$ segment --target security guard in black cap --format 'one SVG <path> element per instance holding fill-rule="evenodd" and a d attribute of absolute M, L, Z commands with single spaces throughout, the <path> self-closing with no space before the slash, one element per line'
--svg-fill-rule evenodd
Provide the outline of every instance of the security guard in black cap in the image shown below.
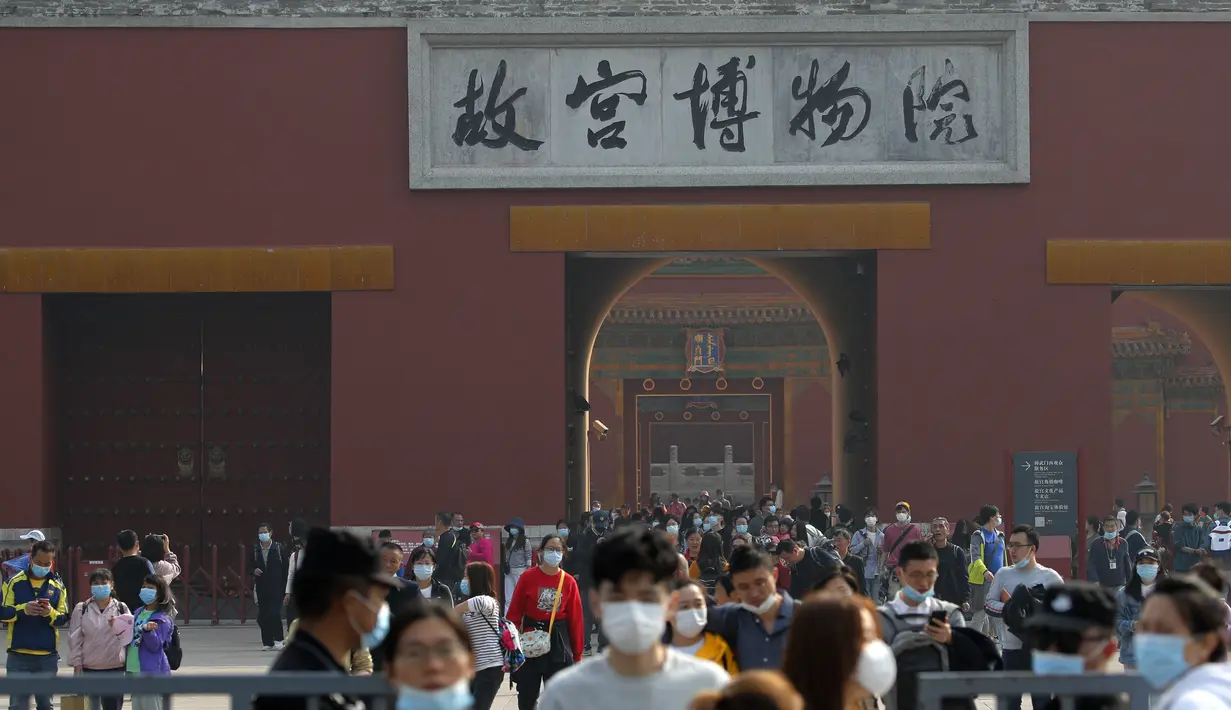
<path fill-rule="evenodd" d="M 1075 582 L 1047 588 L 1040 608 L 1025 621 L 1032 650 L 1032 669 L 1036 675 L 1077 675 L 1106 672 L 1106 667 L 1117 649 L 1114 634 L 1118 611 L 1113 591 L 1093 583 Z M 1111 710 L 1126 707 L 1117 696 L 1081 696 L 1077 700 L 1077 710 Z M 1061 710 L 1060 698 L 1053 698 L 1044 710 Z"/>
<path fill-rule="evenodd" d="M 385 600 L 390 590 L 401 586 L 397 578 L 383 571 L 379 555 L 371 541 L 347 533 L 315 528 L 307 533 L 302 566 L 295 573 L 292 592 L 299 610 L 298 630 L 271 667 L 271 672 L 307 671 L 342 674 L 347 673 L 339 659 L 346 658 L 353 649 L 378 647 L 388 632 L 391 613 Z M 254 710 L 307 710 L 308 697 L 260 696 L 253 701 Z M 335 694 L 319 698 L 321 710 L 353 710 L 363 705 L 355 699 Z"/>

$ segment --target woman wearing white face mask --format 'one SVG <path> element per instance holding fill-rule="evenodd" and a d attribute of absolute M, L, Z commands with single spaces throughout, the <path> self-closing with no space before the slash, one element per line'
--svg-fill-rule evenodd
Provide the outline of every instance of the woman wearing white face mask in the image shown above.
<path fill-rule="evenodd" d="M 671 646 L 676 650 L 694 657 L 716 663 L 732 676 L 738 673 L 738 667 L 729 644 L 717 633 L 704 631 L 708 618 L 706 594 L 697 580 L 677 581 L 671 602 L 668 638 Z"/>
<path fill-rule="evenodd" d="M 407 566 L 413 573 L 407 577 L 413 577 L 423 598 L 439 600 L 448 606 L 453 606 L 455 602 L 448 586 L 434 578 L 436 567 L 436 554 L 434 550 L 426 547 L 417 547 L 411 553 L 410 560 Z"/>
<path fill-rule="evenodd" d="M 1194 576 L 1184 575 L 1159 582 L 1145 601 L 1135 638 L 1135 652 L 1139 673 L 1155 688 L 1166 691 L 1153 705 L 1154 710 L 1231 710 L 1231 664 L 1227 663 L 1227 627 L 1223 600 L 1209 585 Z"/>
<path fill-rule="evenodd" d="M 560 568 L 564 558 L 564 540 L 555 534 L 545 535 L 539 546 L 540 564 L 527 570 L 519 579 L 507 612 L 507 618 L 520 632 L 527 659 L 516 675 L 519 710 L 535 710 L 544 683 L 581 659 L 585 640 L 583 630 L 584 618 L 578 584 L 573 577 Z M 530 640 L 545 633 L 548 645 L 545 649 Z M 606 541 L 596 547 L 596 551 L 606 545 Z"/>
<path fill-rule="evenodd" d="M 1152 593 L 1157 582 L 1167 578 L 1166 572 L 1160 570 L 1158 554 L 1151 548 L 1144 548 L 1136 554 L 1134 575 L 1128 584 L 1117 592 L 1117 601 L 1119 612 L 1117 624 L 1117 632 L 1120 643 L 1120 661 L 1127 671 L 1136 668 L 1136 658 L 1134 652 L 1134 638 L 1144 600 Z"/>
<path fill-rule="evenodd" d="M 388 679 L 397 690 L 396 710 L 470 710 L 474 706 L 469 683 L 475 674 L 473 652 L 468 634 L 455 613 L 444 607 L 433 604 L 417 604 L 406 609 L 392 620 L 389 633 L 381 647 L 383 654 L 388 659 Z"/>
<path fill-rule="evenodd" d="M 820 597 L 805 603 L 796 610 L 783 658 L 782 671 L 803 698 L 808 710 L 853 710 L 876 707 L 875 698 L 889 692 L 896 680 L 896 661 L 889 647 L 882 639 L 875 609 L 871 600 L 863 597 Z"/>

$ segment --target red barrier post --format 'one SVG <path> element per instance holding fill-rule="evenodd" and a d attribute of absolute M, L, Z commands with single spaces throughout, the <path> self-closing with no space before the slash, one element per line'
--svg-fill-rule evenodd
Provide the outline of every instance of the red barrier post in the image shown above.
<path fill-rule="evenodd" d="M 212 602 L 211 625 L 219 625 L 218 600 L 219 583 L 218 570 L 218 550 L 216 545 L 210 545 L 211 563 L 211 588 Z"/>
<path fill-rule="evenodd" d="M 246 568 L 247 558 L 245 545 L 241 543 L 238 547 L 240 559 L 239 564 L 239 583 L 240 605 L 240 621 L 241 625 L 246 624 L 246 611 L 247 589 L 248 591 Z"/>
<path fill-rule="evenodd" d="M 184 545 L 182 549 L 181 562 L 181 578 L 183 582 L 183 593 L 182 597 L 183 615 L 183 624 L 188 625 L 191 621 L 191 584 L 192 570 L 190 553 L 191 549 L 189 545 Z"/>

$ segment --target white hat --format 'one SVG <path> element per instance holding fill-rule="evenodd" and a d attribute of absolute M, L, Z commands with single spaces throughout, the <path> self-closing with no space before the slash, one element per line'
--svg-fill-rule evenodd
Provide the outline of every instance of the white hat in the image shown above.
<path fill-rule="evenodd" d="M 21 535 L 19 539 L 35 541 L 36 542 L 44 542 L 46 538 L 44 534 L 39 530 L 33 530 L 23 535 Z"/>

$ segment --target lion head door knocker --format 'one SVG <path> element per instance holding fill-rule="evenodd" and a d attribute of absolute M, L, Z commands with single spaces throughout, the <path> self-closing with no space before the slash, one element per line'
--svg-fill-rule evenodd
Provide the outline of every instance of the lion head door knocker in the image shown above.
<path fill-rule="evenodd" d="M 226 476 L 226 469 L 225 452 L 220 446 L 215 445 L 210 448 L 208 455 L 208 469 L 210 478 L 224 479 Z"/>
<path fill-rule="evenodd" d="M 190 478 L 194 475 L 195 469 L 195 456 L 191 447 L 184 445 L 177 448 L 177 457 L 178 473 L 180 477 L 186 478 Z"/>

